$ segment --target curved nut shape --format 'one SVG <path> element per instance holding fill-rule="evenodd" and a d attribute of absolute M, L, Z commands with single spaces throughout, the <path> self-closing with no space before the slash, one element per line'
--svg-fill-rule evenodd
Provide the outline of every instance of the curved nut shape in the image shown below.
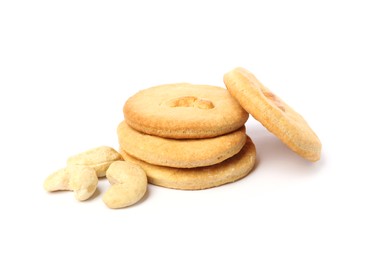
<path fill-rule="evenodd" d="M 121 155 L 114 149 L 110 147 L 106 146 L 99 146 L 101 147 L 94 148 L 78 154 L 70 157 L 67 161 L 67 165 L 77 165 L 88 166 L 94 168 L 98 177 L 104 177 L 107 169 L 111 163 L 118 160 L 122 160 Z"/>
<path fill-rule="evenodd" d="M 112 163 L 108 169 L 106 174 L 111 186 L 106 192 L 103 197 L 104 203 L 110 208 L 121 208 L 126 207 L 132 205 L 136 203 L 145 195 L 147 188 L 147 177 L 145 171 L 139 166 L 129 162 L 123 161 L 119 161 Z"/>
<path fill-rule="evenodd" d="M 44 183 L 45 190 L 51 192 L 61 190 L 65 190 L 74 191 L 75 198 L 80 201 L 84 201 L 91 197 L 97 188 L 98 180 L 96 172 L 93 168 L 83 166 L 71 165 L 57 171 L 48 176 Z"/>

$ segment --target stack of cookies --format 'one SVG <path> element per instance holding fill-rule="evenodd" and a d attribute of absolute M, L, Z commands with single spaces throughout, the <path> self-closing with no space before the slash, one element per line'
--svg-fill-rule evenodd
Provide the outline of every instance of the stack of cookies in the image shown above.
<path fill-rule="evenodd" d="M 249 136 L 246 135 L 245 124 L 250 114 L 289 147 L 295 153 L 310 161 L 319 161 L 321 152 L 321 144 L 320 140 L 301 115 L 294 110 L 262 84 L 254 75 L 245 69 L 238 67 L 224 75 L 224 82 L 227 89 L 213 86 L 188 84 L 184 83 L 156 86 L 139 92 L 127 100 L 124 107 L 125 120 L 118 126 L 118 135 L 120 146 L 120 152 L 124 159 L 140 165 L 145 171 L 151 184 L 178 189 L 206 189 L 235 181 L 247 175 L 252 169 L 255 163 L 256 149 Z"/>
<path fill-rule="evenodd" d="M 125 160 L 138 164 L 145 170 L 150 183 L 168 188 L 192 190 L 205 189 L 221 185 L 238 180 L 249 174 L 255 163 L 256 149 L 250 138 L 246 135 L 245 124 L 249 115 L 226 89 L 212 86 L 181 83 L 157 86 L 140 91 L 126 101 L 124 108 L 125 120 L 119 124 L 117 132 L 120 146 L 120 152 Z"/>

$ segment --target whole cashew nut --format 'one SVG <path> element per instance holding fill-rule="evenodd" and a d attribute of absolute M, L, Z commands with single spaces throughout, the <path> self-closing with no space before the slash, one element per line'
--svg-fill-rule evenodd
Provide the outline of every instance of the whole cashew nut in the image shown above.
<path fill-rule="evenodd" d="M 117 151 L 110 147 L 106 146 L 100 146 L 75 155 L 68 158 L 67 165 L 77 165 L 88 166 L 94 168 L 96 172 L 98 177 L 104 177 L 109 166 L 113 162 L 118 160 L 122 160 L 121 155 Z"/>
<path fill-rule="evenodd" d="M 145 172 L 140 166 L 124 161 L 116 161 L 110 165 L 106 173 L 107 178 L 110 182 L 111 186 L 106 192 L 103 196 L 103 200 L 106 205 L 110 208 L 121 208 L 129 206 L 134 204 L 140 200 L 144 195 L 147 189 L 147 177 Z"/>
<path fill-rule="evenodd" d="M 96 172 L 93 168 L 84 166 L 70 165 L 53 173 L 45 179 L 44 186 L 45 190 L 50 192 L 54 191 L 63 190 L 67 190 L 74 191 L 75 198 L 80 201 L 86 200 L 92 196 L 95 191 L 97 187 L 98 182 L 98 178 Z"/>

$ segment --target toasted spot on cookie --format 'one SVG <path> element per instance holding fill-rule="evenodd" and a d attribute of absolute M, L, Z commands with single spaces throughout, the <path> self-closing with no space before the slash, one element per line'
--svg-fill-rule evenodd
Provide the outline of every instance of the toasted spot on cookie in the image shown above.
<path fill-rule="evenodd" d="M 269 91 L 265 90 L 262 90 L 262 92 L 267 99 L 268 99 L 276 106 L 281 110 L 284 112 L 285 112 L 285 106 L 284 106 L 282 101 L 273 93 Z"/>
<path fill-rule="evenodd" d="M 192 96 L 184 96 L 186 97 L 181 97 L 170 100 L 169 99 L 166 103 L 167 106 L 172 107 L 195 107 L 201 109 L 211 109 L 215 107 L 213 103 L 209 100 L 202 98 L 202 99 Z"/>

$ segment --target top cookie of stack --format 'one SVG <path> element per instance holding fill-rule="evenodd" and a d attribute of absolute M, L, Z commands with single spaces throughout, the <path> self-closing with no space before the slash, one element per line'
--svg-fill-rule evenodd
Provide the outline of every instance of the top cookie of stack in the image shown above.
<path fill-rule="evenodd" d="M 184 83 L 173 84 L 157 86 L 143 90 L 128 99 L 124 107 L 124 113 L 127 124 L 138 131 L 152 135 L 168 138 L 182 139 L 203 138 L 214 137 L 228 133 L 238 129 L 247 121 L 249 115 L 229 93 L 226 89 L 218 87 L 203 85 L 195 85 Z"/>
<path fill-rule="evenodd" d="M 201 189 L 213 187 L 237 180 L 248 174 L 254 166 L 255 160 L 255 148 L 250 138 L 246 136 L 245 125 L 249 115 L 229 93 L 226 89 L 213 86 L 180 83 L 153 87 L 140 91 L 126 101 L 124 108 L 125 121 L 121 122 L 118 128 L 118 136 L 122 155 L 125 159 L 141 165 L 145 170 L 151 183 L 165 187 L 181 189 Z"/>

